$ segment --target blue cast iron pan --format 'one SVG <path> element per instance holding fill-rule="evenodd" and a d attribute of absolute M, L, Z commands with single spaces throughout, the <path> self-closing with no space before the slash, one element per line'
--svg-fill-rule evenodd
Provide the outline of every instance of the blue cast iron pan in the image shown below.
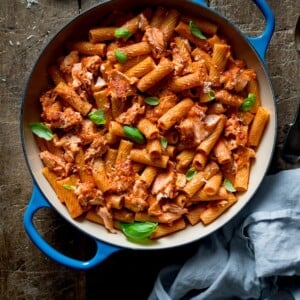
<path fill-rule="evenodd" d="M 256 37 L 245 36 L 236 26 L 208 7 L 204 1 L 200 0 L 141 0 L 136 3 L 126 0 L 112 0 L 91 8 L 75 18 L 56 34 L 41 53 L 32 70 L 25 88 L 21 112 L 21 135 L 24 154 L 33 179 L 33 192 L 24 216 L 24 225 L 26 232 L 35 245 L 46 255 L 55 261 L 68 267 L 82 270 L 86 270 L 99 264 L 113 253 L 125 249 L 138 249 L 142 250 L 165 249 L 185 245 L 204 237 L 221 227 L 236 215 L 246 204 L 254 194 L 266 173 L 272 157 L 276 138 L 276 108 L 274 94 L 265 64 L 265 54 L 274 30 L 274 17 L 270 8 L 265 0 L 253 0 L 262 13 L 266 21 L 265 29 L 260 36 Z M 173 7 L 190 16 L 201 16 L 218 24 L 223 32 L 228 38 L 238 57 L 246 59 L 248 66 L 256 70 L 259 80 L 263 105 L 267 107 L 271 114 L 271 118 L 258 151 L 256 161 L 252 167 L 249 191 L 244 194 L 234 206 L 216 221 L 207 226 L 197 225 L 156 241 L 151 242 L 146 245 L 129 242 L 123 234 L 110 234 L 101 226 L 87 221 L 73 220 L 69 215 L 64 206 L 57 198 L 51 187 L 41 173 L 42 164 L 39 158 L 39 150 L 32 133 L 28 127 L 30 123 L 38 121 L 41 111 L 39 100 L 39 95 L 50 87 L 47 76 L 47 66 L 57 58 L 62 50 L 65 42 L 75 36 L 85 38 L 89 28 L 97 25 L 105 15 L 116 9 L 122 9 L 126 10 L 140 6 L 148 6 L 161 5 Z M 94 239 L 97 247 L 96 252 L 90 260 L 82 261 L 68 257 L 55 249 L 44 240 L 33 224 L 33 217 L 38 210 L 45 207 L 54 209 L 70 223 Z"/>

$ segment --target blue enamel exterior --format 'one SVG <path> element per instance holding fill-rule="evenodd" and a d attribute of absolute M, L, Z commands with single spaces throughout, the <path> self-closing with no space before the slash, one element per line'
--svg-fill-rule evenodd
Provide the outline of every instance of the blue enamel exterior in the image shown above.
<path fill-rule="evenodd" d="M 97 248 L 94 257 L 87 261 L 82 261 L 68 257 L 58 251 L 48 244 L 44 239 L 39 233 L 35 227 L 33 223 L 33 216 L 39 209 L 44 208 L 51 208 L 51 206 L 45 198 L 38 187 L 34 185 L 33 193 L 28 206 L 24 215 L 24 227 L 28 235 L 34 244 L 45 254 L 50 258 L 59 263 L 65 266 L 73 268 L 80 270 L 85 270 L 90 269 L 94 267 L 100 263 L 108 257 L 113 253 L 121 249 L 120 248 L 103 243 L 96 239 L 95 238 L 96 248 Z"/>
<path fill-rule="evenodd" d="M 120 250 L 118 247 L 112 246 L 95 239 L 97 249 L 94 257 L 87 261 L 80 261 L 66 256 L 55 249 L 44 240 L 35 227 L 33 223 L 33 216 L 40 208 L 51 208 L 51 206 L 45 198 L 44 196 L 36 185 L 34 185 L 32 196 L 24 216 L 24 227 L 28 235 L 33 242 L 42 252 L 53 260 L 65 266 L 81 270 L 87 270 L 94 267 L 106 259 L 113 253 Z M 273 33 L 275 25 L 275 19 L 272 11 L 265 0 L 252 0 L 258 7 L 260 9 L 266 20 L 266 26 L 264 32 L 258 37 L 246 37 L 264 63 L 266 51 Z M 207 7 L 207 3 L 203 0 L 191 0 L 193 3 Z"/>
<path fill-rule="evenodd" d="M 273 13 L 266 1 L 262 0 L 253 0 L 254 2 L 258 7 L 260 9 L 266 20 L 266 26 L 264 30 L 260 36 L 256 37 L 247 37 L 248 40 L 257 52 L 262 60 L 264 61 L 266 52 L 268 46 L 274 31 L 275 25 L 275 18 Z"/>

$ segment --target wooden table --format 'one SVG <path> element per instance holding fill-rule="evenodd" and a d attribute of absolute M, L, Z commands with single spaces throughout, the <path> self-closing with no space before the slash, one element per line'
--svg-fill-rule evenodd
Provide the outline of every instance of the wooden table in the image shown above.
<path fill-rule="evenodd" d="M 125 298 L 145 299 L 151 289 L 158 271 L 164 265 L 184 260 L 192 254 L 195 249 L 194 245 L 166 251 L 147 252 L 125 251 L 116 254 L 95 269 L 88 272 L 82 272 L 66 268 L 45 257 L 30 241 L 23 229 L 23 215 L 32 192 L 32 181 L 23 157 L 20 138 L 19 117 L 22 95 L 25 83 L 33 64 L 41 50 L 55 33 L 68 21 L 79 13 L 76 0 L 0 0 L 0 19 L 1 25 L 0 46 L 0 88 L 1 97 L 0 111 L 0 172 L 0 299 L 117 299 L 122 290 Z M 300 167 L 300 163 L 294 165 L 285 163 L 281 157 L 282 144 L 289 124 L 293 118 L 300 92 L 299 53 L 295 50 L 294 39 L 294 29 L 297 17 L 300 13 L 299 1 L 291 0 L 268 0 L 276 18 L 276 28 L 267 53 L 266 62 L 273 85 L 278 109 L 278 135 L 274 157 L 269 173 L 276 172 L 285 169 Z M 53 210 L 40 210 L 35 217 L 35 223 L 41 234 L 56 247 L 65 253 L 84 258 L 92 253 L 93 243 L 65 222 Z M 264 21 L 256 7 L 249 0 L 210 0 L 210 5 L 241 28 L 244 33 L 258 35 L 264 27 Z M 102 1 L 90 0 L 82 0 L 82 11 Z"/>

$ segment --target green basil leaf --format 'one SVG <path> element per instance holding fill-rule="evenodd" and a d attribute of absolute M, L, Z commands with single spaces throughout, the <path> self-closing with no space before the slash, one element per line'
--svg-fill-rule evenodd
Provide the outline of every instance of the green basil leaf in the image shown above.
<path fill-rule="evenodd" d="M 124 132 L 129 139 L 135 142 L 140 144 L 144 144 L 145 142 L 145 138 L 143 134 L 137 128 L 130 126 L 125 125 L 123 128 Z"/>
<path fill-rule="evenodd" d="M 152 106 L 156 106 L 159 102 L 159 98 L 155 97 L 146 97 L 144 100 L 146 103 Z"/>
<path fill-rule="evenodd" d="M 115 56 L 118 62 L 122 64 L 123 62 L 124 64 L 127 60 L 127 55 L 119 50 L 115 50 Z"/>
<path fill-rule="evenodd" d="M 38 123 L 33 123 L 29 124 L 29 126 L 34 134 L 38 135 L 37 136 L 46 140 L 49 141 L 53 138 L 53 134 L 50 128 L 43 124 L 36 122 Z"/>
<path fill-rule="evenodd" d="M 223 184 L 227 191 L 232 192 L 236 192 L 236 190 L 233 185 L 230 181 L 229 179 L 225 178 Z"/>
<path fill-rule="evenodd" d="M 195 168 L 194 167 L 190 167 L 192 168 L 189 168 L 186 174 L 186 178 L 187 180 L 191 180 L 196 174 L 197 172 Z"/>
<path fill-rule="evenodd" d="M 69 190 L 74 190 L 75 188 L 75 186 L 73 185 L 68 184 L 64 184 L 63 187 L 64 189 Z"/>
<path fill-rule="evenodd" d="M 208 96 L 210 100 L 214 100 L 215 98 L 215 94 L 214 90 L 209 90 L 208 95 Z"/>
<path fill-rule="evenodd" d="M 247 111 L 251 110 L 254 106 L 256 101 L 256 95 L 252 93 L 249 93 L 247 98 L 244 99 L 242 105 L 241 103 L 240 110 L 243 111 Z"/>
<path fill-rule="evenodd" d="M 166 149 L 168 145 L 168 142 L 166 138 L 162 136 L 160 140 L 161 144 L 161 146 L 164 148 L 162 149 Z"/>
<path fill-rule="evenodd" d="M 115 28 L 114 36 L 117 38 L 128 38 L 133 34 L 126 28 L 117 28 L 116 30 Z"/>
<path fill-rule="evenodd" d="M 130 239 L 137 241 L 146 239 L 147 238 L 151 235 L 153 231 L 155 231 L 158 225 L 157 223 L 147 222 L 149 221 L 144 222 L 140 222 L 134 221 L 136 222 L 130 223 L 119 222 L 119 225 L 124 234 Z"/>
<path fill-rule="evenodd" d="M 203 40 L 207 38 L 203 35 L 203 34 L 200 29 L 196 24 L 195 22 L 191 21 L 189 23 L 189 28 L 191 33 L 196 37 Z"/>
<path fill-rule="evenodd" d="M 101 109 L 93 111 L 88 114 L 89 119 L 94 122 L 94 123 L 98 125 L 102 125 L 106 124 L 106 118 L 105 120 L 104 110 Z"/>

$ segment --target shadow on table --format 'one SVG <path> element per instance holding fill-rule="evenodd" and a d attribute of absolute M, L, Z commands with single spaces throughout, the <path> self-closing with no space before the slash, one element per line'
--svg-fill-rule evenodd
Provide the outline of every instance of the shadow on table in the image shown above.
<path fill-rule="evenodd" d="M 87 272 L 86 282 L 87 300 L 110 299 L 119 299 L 142 300 L 147 298 L 151 291 L 158 273 L 164 266 L 175 264 L 181 264 L 194 254 L 197 248 L 195 243 L 167 250 L 123 250 L 114 254 L 97 267 Z"/>

